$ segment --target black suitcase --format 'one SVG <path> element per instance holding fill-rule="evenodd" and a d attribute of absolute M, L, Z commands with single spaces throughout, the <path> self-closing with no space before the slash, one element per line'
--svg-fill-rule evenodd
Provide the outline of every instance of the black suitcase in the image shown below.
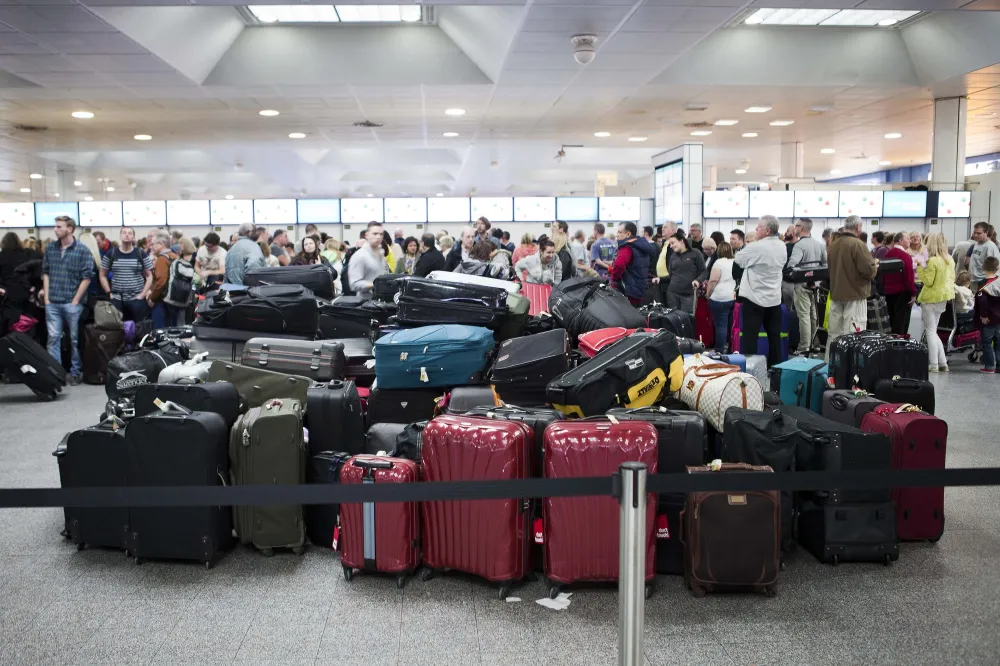
<path fill-rule="evenodd" d="M 117 401 L 123 398 L 133 398 L 140 386 L 157 382 L 160 372 L 167 367 L 188 359 L 189 351 L 186 345 L 178 341 L 167 341 L 154 348 L 145 348 L 116 357 L 108 364 L 107 381 L 105 386 L 106 394 L 109 399 Z"/>
<path fill-rule="evenodd" d="M 374 348 L 372 341 L 366 338 L 348 338 L 335 341 L 343 343 L 345 358 L 345 369 L 344 374 L 349 378 L 353 379 L 358 386 L 369 387 L 375 381 Z"/>
<path fill-rule="evenodd" d="M 497 394 L 491 386 L 461 386 L 453 389 L 445 395 L 439 406 L 443 405 L 443 413 L 454 414 L 463 414 L 473 409 L 481 407 L 499 407 Z"/>
<path fill-rule="evenodd" d="M 225 486 L 229 478 L 228 440 L 229 430 L 221 414 L 194 412 L 178 407 L 169 411 L 137 417 L 128 424 L 125 441 L 128 463 L 129 485 L 140 487 L 153 486 Z M 144 558 L 195 560 L 210 567 L 220 553 L 232 545 L 232 515 L 229 507 L 208 506 L 204 507 L 134 507 L 129 510 L 129 551 L 138 564 Z"/>
<path fill-rule="evenodd" d="M 315 341 L 292 341 L 260 337 L 246 341 L 241 357 L 241 364 L 284 373 L 307 377 L 315 381 L 324 382 L 344 378 L 346 362 L 344 344 L 333 340 Z"/>
<path fill-rule="evenodd" d="M 259 268 L 248 271 L 244 279 L 245 286 L 251 287 L 262 285 L 301 285 L 312 291 L 318 297 L 330 300 L 335 297 L 334 286 L 336 271 L 328 265 L 322 264 L 312 265 L 272 267 Z"/>
<path fill-rule="evenodd" d="M 390 274 L 380 275 L 374 279 L 373 295 L 374 299 L 382 302 L 393 303 L 404 282 L 413 278 L 409 275 L 388 273 Z"/>
<path fill-rule="evenodd" d="M 705 353 L 705 345 L 701 341 L 683 337 L 678 337 L 678 341 L 679 349 L 682 355 Z"/>
<path fill-rule="evenodd" d="M 314 545 L 332 549 L 334 532 L 338 525 L 339 504 L 318 505 L 320 504 L 304 505 L 307 537 Z M 323 451 L 313 454 L 310 458 L 306 471 L 306 479 L 308 484 L 339 484 L 339 474 L 341 466 L 351 457 L 350 453 L 327 451 Z"/>
<path fill-rule="evenodd" d="M 22 382 L 40 398 L 53 401 L 66 384 L 66 371 L 59 362 L 51 357 L 45 349 L 30 337 L 20 332 L 11 332 L 0 341 L 0 366 L 9 380 Z"/>
<path fill-rule="evenodd" d="M 546 403 L 546 387 L 552 380 L 568 371 L 570 367 L 570 342 L 566 329 L 554 329 L 547 332 L 507 340 L 500 344 L 496 361 L 490 373 L 490 381 L 504 402 L 521 406 L 542 405 Z"/>
<path fill-rule="evenodd" d="M 876 398 L 886 403 L 906 403 L 917 405 L 923 411 L 930 414 L 934 414 L 935 406 L 935 393 L 934 386 L 930 381 L 917 379 L 899 378 L 895 376 L 891 379 L 887 378 L 880 379 L 875 382 L 873 393 Z"/>
<path fill-rule="evenodd" d="M 57 456 L 61 487 L 66 488 L 91 487 L 128 487 L 128 468 L 125 447 L 125 424 L 117 419 L 109 419 L 96 426 L 70 433 L 59 445 L 53 455 Z M 80 548 L 91 546 L 127 549 L 129 541 L 129 509 L 125 507 L 66 507 L 64 511 L 67 537 Z"/>
<path fill-rule="evenodd" d="M 396 314 L 397 308 L 395 304 L 368 300 L 361 297 L 344 296 L 320 307 L 319 329 L 322 339 L 371 338 L 375 329 L 387 323 L 390 317 Z"/>
<path fill-rule="evenodd" d="M 508 293 L 506 289 L 480 285 L 438 281 L 424 278 L 411 278 L 400 284 L 398 300 L 438 302 L 438 301 L 457 302 L 479 306 L 502 316 L 507 313 L 507 301 Z"/>
<path fill-rule="evenodd" d="M 724 462 L 746 463 L 756 466 L 767 465 L 776 473 L 792 472 L 796 470 L 796 457 L 798 441 L 799 425 L 785 407 L 763 412 L 731 407 L 725 413 L 723 435 L 722 458 Z M 781 491 L 781 550 L 785 553 L 792 552 L 795 544 L 795 524 L 794 497 L 791 491 Z"/>
<path fill-rule="evenodd" d="M 669 330 L 678 337 L 696 339 L 694 316 L 690 313 L 681 310 L 668 308 L 661 305 L 652 305 L 641 308 L 640 312 L 645 320 L 645 324 L 648 328 Z"/>
<path fill-rule="evenodd" d="M 124 329 L 110 330 L 97 328 L 94 324 L 88 324 L 84 331 L 84 346 L 82 362 L 82 376 L 84 383 L 96 385 L 105 385 L 107 378 L 107 369 L 109 362 L 113 359 L 122 351 L 125 341 L 125 334 Z"/>
<path fill-rule="evenodd" d="M 874 393 L 876 383 L 883 378 L 929 380 L 929 358 L 927 346 L 914 340 L 883 336 L 865 340 L 854 348 L 854 362 L 855 372 L 858 379 L 858 388 Z"/>
<path fill-rule="evenodd" d="M 412 299 L 401 297 L 397 305 L 396 322 L 407 327 L 414 327 L 437 324 L 456 324 L 497 329 L 502 323 L 507 310 L 499 311 L 486 307 L 474 301 L 467 302 L 458 300 L 446 301 L 435 301 L 428 299 Z"/>
<path fill-rule="evenodd" d="M 619 420 L 640 420 L 652 423 L 657 430 L 658 438 L 658 451 L 657 474 L 685 473 L 687 466 L 697 466 L 703 464 L 706 456 L 707 440 L 706 422 L 699 413 L 691 411 L 672 411 L 662 407 L 629 410 L 621 408 L 610 409 L 607 414 Z M 659 496 L 658 505 L 656 556 L 656 569 L 658 573 L 683 575 L 684 547 L 680 540 L 680 513 L 684 505 L 685 493 L 664 493 Z"/>
<path fill-rule="evenodd" d="M 249 297 L 231 305 L 225 313 L 224 319 L 226 328 L 264 333 L 281 333 L 306 336 L 310 338 L 315 337 L 319 326 L 319 310 L 315 295 L 309 290 L 296 285 L 252 287 L 249 291 Z"/>
<path fill-rule="evenodd" d="M 800 433 L 796 440 L 796 469 L 800 471 L 827 471 L 892 470 L 892 446 L 888 437 L 878 433 L 868 433 L 850 425 L 827 419 L 804 407 L 781 407 L 782 413 L 796 421 Z M 821 503 L 885 503 L 891 500 L 891 489 L 839 490 L 835 488 L 800 494 Z"/>
<path fill-rule="evenodd" d="M 364 453 L 374 455 L 384 452 L 384 454 L 388 454 L 396 449 L 397 437 L 404 432 L 407 424 L 401 423 L 396 423 L 382 422 L 370 426 L 366 434 L 365 441 L 365 449 Z"/>
<path fill-rule="evenodd" d="M 431 420 L 434 416 L 435 408 L 439 399 L 443 396 L 445 390 L 440 388 L 410 389 L 381 389 L 376 387 L 369 396 L 367 408 L 367 422 L 369 426 L 379 423 L 408 423 Z"/>
<path fill-rule="evenodd" d="M 817 262 L 803 262 L 792 268 L 786 268 L 783 272 L 783 281 L 794 284 L 820 282 L 829 280 L 829 272 L 828 265 L 823 262 L 815 261 Z"/>
<path fill-rule="evenodd" d="M 308 389 L 307 393 L 304 423 L 309 435 L 308 449 L 311 455 L 327 450 L 335 450 L 344 451 L 352 455 L 363 452 L 365 431 L 363 414 L 359 395 L 355 383 L 348 380 L 334 380 L 325 384 L 316 385 Z"/>
<path fill-rule="evenodd" d="M 798 533 L 799 543 L 820 561 L 836 565 L 842 562 L 882 562 L 887 565 L 898 559 L 899 553 L 896 525 L 896 509 L 893 502 L 852 504 L 818 504 L 806 501 L 799 507 Z"/>
<path fill-rule="evenodd" d="M 638 328 L 646 326 L 645 319 L 631 304 L 623 294 L 612 289 L 599 278 L 580 277 L 565 280 L 554 287 L 549 300 L 550 310 L 557 324 L 565 328 L 574 338 L 585 332 L 609 327 Z"/>
<path fill-rule="evenodd" d="M 858 392 L 847 390 L 826 390 L 823 395 L 822 417 L 858 428 L 860 428 L 863 416 L 886 402 L 876 398 L 865 392 Z"/>
<path fill-rule="evenodd" d="M 838 389 L 849 390 L 855 387 L 855 377 L 856 373 L 854 352 L 856 347 L 870 340 L 886 338 L 883 334 L 873 331 L 865 331 L 838 336 L 830 345 L 830 353 L 828 369 L 828 376 L 834 380 L 834 388 Z"/>
<path fill-rule="evenodd" d="M 245 411 L 241 398 L 235 386 L 227 382 L 198 382 L 197 383 L 147 384 L 139 387 L 135 396 L 134 409 L 136 415 L 144 415 L 158 413 L 159 409 L 154 403 L 158 399 L 164 402 L 171 401 L 192 411 L 215 413 L 222 416 L 228 427 L 232 426 L 240 415 Z"/>

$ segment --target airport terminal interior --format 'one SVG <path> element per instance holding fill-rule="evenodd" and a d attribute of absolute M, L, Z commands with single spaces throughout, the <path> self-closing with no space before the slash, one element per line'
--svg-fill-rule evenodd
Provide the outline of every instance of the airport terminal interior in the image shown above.
<path fill-rule="evenodd" d="M 79 234 L 100 232 L 115 242 L 124 226 L 141 238 L 158 228 L 201 239 L 214 232 L 226 242 L 248 223 L 301 242 L 310 223 L 326 237 L 354 245 L 372 220 L 405 237 L 444 232 L 456 239 L 481 216 L 528 245 L 566 221 L 570 233 L 648 227 L 750 234 L 764 215 L 776 216 L 782 232 L 807 216 L 817 241 L 858 214 L 863 233 L 943 235 L 949 249 L 971 238 L 976 224 L 1000 226 L 1000 3 L 996 0 L 440 0 L 429 3 L 201 0 L 0 0 L 0 232 L 51 243 L 58 216 L 70 215 Z M 569 603 L 548 608 L 545 581 L 528 579 L 500 601 L 494 583 L 452 571 L 397 587 L 394 578 L 360 573 L 346 581 L 337 552 L 317 546 L 268 556 L 239 544 L 207 568 L 195 562 L 150 559 L 138 565 L 119 550 L 77 546 L 60 534 L 65 526 L 62 508 L 0 508 L 0 665 L 104 664 L 398 664 L 597 665 L 619 663 L 619 596 L 616 584 L 568 586 Z M 774 597 L 738 592 L 694 596 L 681 575 L 659 575 L 645 607 L 642 662 L 649 665 L 1000 664 L 1000 488 L 947 487 L 941 540 L 902 542 L 896 562 L 824 564 L 800 547 L 785 558 Z M 53 402 L 40 400 L 21 383 L 0 384 L 0 489 L 60 487 L 55 448 L 68 432 L 93 426 L 109 401 L 104 386 L 67 385 Z M 938 417 L 947 423 L 947 468 L 1000 467 L 997 378 L 964 348 L 948 354 L 949 373 L 931 373 Z M 616 530 L 581 537 L 619 539 Z"/>

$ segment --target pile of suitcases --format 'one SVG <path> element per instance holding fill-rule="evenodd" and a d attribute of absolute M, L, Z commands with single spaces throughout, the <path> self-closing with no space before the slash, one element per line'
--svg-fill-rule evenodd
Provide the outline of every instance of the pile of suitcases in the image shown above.
<path fill-rule="evenodd" d="M 621 295 L 582 281 L 552 290 L 552 320 L 572 321 L 574 328 L 533 326 L 525 299 L 506 287 L 394 276 L 376 283 L 376 301 L 313 299 L 318 330 L 337 331 L 341 336 L 289 337 L 241 329 L 246 339 L 224 359 L 213 359 L 197 330 L 215 318 L 245 322 L 284 307 L 259 286 L 236 298 L 216 295 L 193 330 L 156 333 L 145 350 L 115 360 L 135 376 L 107 387 L 111 401 L 131 400 L 128 409 L 110 409 L 100 425 L 70 434 L 57 451 L 64 486 L 356 483 L 366 484 L 608 476 L 626 461 L 644 462 L 651 473 L 728 474 L 943 466 L 947 427 L 933 415 L 933 386 L 926 382 L 926 347 L 887 336 L 860 334 L 835 341 L 831 363 L 797 357 L 768 370 L 764 356 L 706 354 L 698 342 L 677 334 L 694 331 L 689 315 L 657 307 L 622 321 Z M 306 542 L 339 551 L 345 579 L 360 571 L 393 575 L 400 586 L 422 566 L 424 578 L 448 570 L 470 573 L 497 584 L 501 597 L 537 569 L 545 574 L 552 595 L 577 582 L 612 582 L 618 579 L 618 506 L 612 497 L 438 501 L 221 509 L 66 510 L 66 534 L 77 544 L 123 548 L 137 558 L 182 558 L 211 563 L 237 537 L 265 553 L 286 547 L 300 553 Z M 774 594 L 783 558 L 801 544 L 823 562 L 892 561 L 898 557 L 898 539 L 939 539 L 943 529 L 942 489 L 859 491 L 829 489 L 806 493 L 667 493 L 647 496 L 647 590 L 656 573 L 683 575 L 694 593 L 738 589 Z M 586 315 L 570 315 L 572 302 Z"/>

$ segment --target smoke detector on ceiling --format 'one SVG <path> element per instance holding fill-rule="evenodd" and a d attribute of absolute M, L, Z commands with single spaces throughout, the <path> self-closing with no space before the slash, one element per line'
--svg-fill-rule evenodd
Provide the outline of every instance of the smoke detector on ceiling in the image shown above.
<path fill-rule="evenodd" d="M 582 65 L 586 65 L 593 61 L 596 55 L 596 45 L 598 38 L 596 35 L 584 34 L 572 36 L 571 41 L 574 47 L 574 58 L 576 62 Z"/>
<path fill-rule="evenodd" d="M 701 121 L 702 122 L 695 122 L 683 123 L 683 126 L 687 128 L 708 128 L 713 127 L 713 123 Z"/>

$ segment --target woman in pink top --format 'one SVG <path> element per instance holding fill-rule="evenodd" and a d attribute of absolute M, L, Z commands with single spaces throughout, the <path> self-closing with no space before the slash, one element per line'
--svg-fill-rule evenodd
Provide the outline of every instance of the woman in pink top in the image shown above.
<path fill-rule="evenodd" d="M 519 260 L 525 257 L 533 255 L 537 253 L 538 249 L 534 243 L 531 234 L 525 233 L 521 239 L 520 245 L 513 250 L 511 261 L 512 266 L 516 266 Z"/>

